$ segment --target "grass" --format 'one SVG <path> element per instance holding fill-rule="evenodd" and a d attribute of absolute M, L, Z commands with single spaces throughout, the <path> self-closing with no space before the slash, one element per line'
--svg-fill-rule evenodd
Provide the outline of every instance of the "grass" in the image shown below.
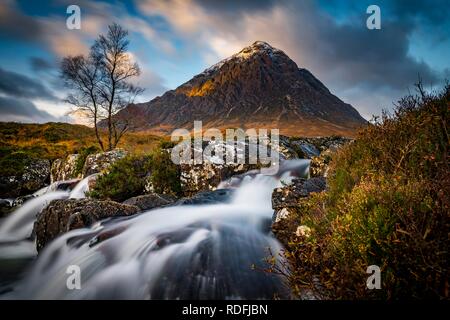
<path fill-rule="evenodd" d="M 90 153 L 94 152 L 98 147 L 93 129 L 82 125 L 77 125 L 65 123 L 26 124 L 7 122 L 0 122 L 0 176 L 7 176 L 21 173 L 25 165 L 34 159 L 39 158 L 53 160 L 67 156 L 69 154 L 80 153 L 85 157 Z M 149 152 L 157 146 L 163 138 L 146 132 L 130 132 L 124 136 L 118 147 L 124 149 L 133 154 L 144 154 Z"/>
<path fill-rule="evenodd" d="M 450 211 L 449 138 L 448 134 L 449 122 L 450 91 L 448 85 L 441 93 L 424 93 L 419 84 L 419 95 L 408 96 L 401 100 L 393 114 L 387 113 L 359 133 L 356 140 L 333 155 L 328 182 L 328 190 L 300 202 L 297 209 L 281 224 L 275 227 L 275 232 L 285 245 L 285 256 L 289 262 L 289 273 L 277 268 L 271 270 L 285 275 L 295 293 L 300 294 L 306 289 L 311 289 L 324 298 L 337 299 L 384 299 L 421 298 L 448 299 L 449 260 L 448 245 L 450 230 Z M 370 290 L 366 289 L 367 269 L 371 264 L 381 267 L 382 290 Z M 301 225 L 308 226 L 312 231 L 309 237 L 295 235 L 296 228 Z"/>

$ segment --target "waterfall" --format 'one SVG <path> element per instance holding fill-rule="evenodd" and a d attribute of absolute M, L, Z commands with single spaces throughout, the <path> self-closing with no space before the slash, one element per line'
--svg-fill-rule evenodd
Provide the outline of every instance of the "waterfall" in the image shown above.
<path fill-rule="evenodd" d="M 309 161 L 290 161 L 280 168 L 278 176 L 265 176 L 253 173 L 234 178 L 233 183 L 236 189 L 226 203 L 174 206 L 150 210 L 131 217 L 123 217 L 104 220 L 89 228 L 73 230 L 59 237 L 47 245 L 20 280 L 15 282 L 3 297 L 9 299 L 21 298 L 26 299 L 271 299 L 275 297 L 289 298 L 289 291 L 279 276 L 261 271 L 268 266 L 265 261 L 271 251 L 276 258 L 282 246 L 270 235 L 270 227 L 273 211 L 271 207 L 271 195 L 274 188 L 281 185 L 281 180 L 305 174 Z M 77 266 L 81 272 L 81 290 L 67 289 L 68 270 L 69 266 Z M 86 178 L 73 190 L 70 196 L 84 190 Z"/>
<path fill-rule="evenodd" d="M 97 176 L 97 174 L 94 174 L 87 177 L 80 181 L 70 193 L 69 198 L 77 199 L 81 199 L 86 197 L 85 193 L 88 191 L 89 191 L 89 181 Z"/>
<path fill-rule="evenodd" d="M 68 197 L 69 193 L 65 191 L 53 191 L 55 192 L 44 193 L 40 196 L 28 200 L 5 220 L 0 227 L 0 241 L 4 241 L 23 240 L 30 236 L 32 231 L 34 222 L 38 213 L 47 206 L 50 201 L 57 199 L 63 199 Z"/>

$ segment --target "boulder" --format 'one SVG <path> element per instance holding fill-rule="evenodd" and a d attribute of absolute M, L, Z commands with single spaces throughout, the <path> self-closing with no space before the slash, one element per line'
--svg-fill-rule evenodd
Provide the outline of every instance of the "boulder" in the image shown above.
<path fill-rule="evenodd" d="M 310 176 L 313 177 L 320 177 L 318 176 L 328 177 L 329 165 L 331 161 L 333 153 L 346 144 L 351 142 L 352 139 L 342 137 L 330 136 L 332 137 L 316 138 L 311 139 L 318 147 L 321 151 L 320 155 L 314 156 L 311 158 L 310 169 Z"/>
<path fill-rule="evenodd" d="M 215 190 L 221 182 L 233 176 L 241 174 L 261 167 L 261 164 L 250 164 L 248 160 L 249 156 L 249 150 L 248 143 L 241 143 L 237 144 L 233 147 L 228 145 L 224 142 L 204 142 L 202 147 L 204 151 L 207 146 L 211 151 L 211 156 L 204 156 L 201 164 L 195 164 L 191 161 L 187 163 L 180 164 L 180 180 L 182 189 L 185 196 L 189 197 L 199 192 Z M 243 154 L 245 158 L 244 163 L 237 163 L 237 153 Z M 227 157 L 236 160 L 233 162 L 227 163 Z M 223 156 L 217 156 L 221 154 Z"/>
<path fill-rule="evenodd" d="M 82 172 L 82 177 L 84 178 L 95 173 L 106 172 L 107 170 L 113 163 L 127 155 L 126 151 L 122 149 L 116 149 L 111 151 L 94 154 L 88 155 L 86 158 Z"/>
<path fill-rule="evenodd" d="M 66 157 L 62 159 L 56 159 L 53 163 L 51 167 L 51 182 L 62 181 L 68 180 L 76 178 L 80 178 L 81 174 L 76 173 L 77 162 L 80 156 L 79 154 L 71 154 Z"/>
<path fill-rule="evenodd" d="M 273 218 L 273 221 L 277 222 L 287 217 L 292 209 L 297 207 L 301 199 L 309 196 L 313 192 L 320 192 L 326 189 L 326 181 L 324 177 L 316 177 L 309 179 L 299 178 L 292 180 L 292 183 L 286 186 L 275 189 L 272 194 L 272 207 L 275 211 Z"/>
<path fill-rule="evenodd" d="M 35 223 L 33 232 L 36 236 L 36 244 L 38 252 L 49 242 L 59 235 L 74 229 L 88 227 L 100 220 L 107 218 L 121 216 L 128 216 L 133 215 L 140 211 L 138 207 L 119 203 L 108 200 L 104 201 L 88 199 L 65 199 L 61 200 L 54 200 L 39 214 Z"/>
<path fill-rule="evenodd" d="M 297 140 L 291 141 L 291 144 L 294 149 L 296 149 L 299 158 L 306 159 L 311 159 L 311 158 L 319 155 L 320 154 L 320 150 L 313 144 L 309 142 L 305 139 L 299 139 Z"/>
<path fill-rule="evenodd" d="M 44 187 L 50 181 L 50 161 L 45 159 L 35 159 L 30 164 L 25 166 L 22 174 L 13 176 L 0 177 L 0 196 L 4 198 L 13 198 L 32 193 Z"/>
<path fill-rule="evenodd" d="M 152 194 L 142 195 L 130 198 L 123 202 L 123 204 L 137 206 L 141 211 L 149 210 L 154 208 L 161 207 L 173 204 L 178 198 L 172 195 L 166 194 L 158 194 L 154 193 Z"/>
<path fill-rule="evenodd" d="M 12 207 L 15 208 L 16 208 L 22 205 L 27 201 L 36 197 L 36 195 L 34 194 L 28 194 L 30 195 L 21 196 L 14 199 L 12 203 Z"/>
<path fill-rule="evenodd" d="M 206 162 L 202 164 L 196 165 L 185 164 L 181 165 L 181 174 L 180 178 L 183 192 L 186 196 L 191 196 L 199 192 L 215 190 L 218 185 L 223 181 L 235 175 L 241 174 L 252 169 L 250 165 L 246 164 L 221 164 Z"/>
<path fill-rule="evenodd" d="M 5 216 L 11 212 L 13 207 L 12 202 L 11 200 L 7 199 L 0 199 L 0 217 L 1 217 Z"/>
<path fill-rule="evenodd" d="M 224 203 L 229 202 L 234 191 L 233 189 L 219 189 L 212 191 L 206 191 L 200 192 L 191 197 L 182 198 L 174 204 L 176 205 L 198 205 L 209 204 Z"/>

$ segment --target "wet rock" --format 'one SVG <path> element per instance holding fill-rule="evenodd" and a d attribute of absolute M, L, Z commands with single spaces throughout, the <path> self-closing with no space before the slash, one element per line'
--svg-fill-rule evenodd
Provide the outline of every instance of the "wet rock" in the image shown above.
<path fill-rule="evenodd" d="M 200 205 L 207 204 L 224 203 L 229 202 L 234 191 L 235 190 L 229 189 L 217 189 L 219 190 L 201 192 L 191 197 L 188 197 L 181 199 L 174 204 L 176 205 Z"/>
<path fill-rule="evenodd" d="M 12 201 L 8 199 L 0 199 L 0 217 L 1 217 L 5 216 L 11 212 L 13 207 L 12 205 Z"/>
<path fill-rule="evenodd" d="M 62 200 L 54 200 L 39 214 L 35 223 L 33 232 L 36 234 L 36 245 L 39 252 L 46 244 L 61 234 L 74 229 L 87 227 L 100 220 L 107 218 L 121 216 L 129 216 L 135 214 L 141 210 L 138 207 L 119 203 L 111 201 L 103 201 L 87 199 L 66 199 Z"/>
<path fill-rule="evenodd" d="M 295 140 L 291 142 L 291 145 L 295 148 L 299 158 L 306 159 L 311 159 L 311 158 L 319 155 L 320 154 L 320 150 L 313 144 L 309 142 L 305 139 L 298 139 L 300 140 Z"/>
<path fill-rule="evenodd" d="M 127 155 L 126 151 L 122 149 L 116 149 L 111 151 L 94 154 L 88 155 L 85 161 L 84 166 L 82 172 L 82 177 L 86 177 L 93 174 L 102 172 L 106 172 L 107 170 L 113 163 Z"/>
<path fill-rule="evenodd" d="M 45 159 L 34 159 L 29 165 L 25 166 L 22 174 L 14 176 L 0 177 L 0 196 L 4 198 L 13 198 L 32 193 L 44 187 L 49 182 L 50 176 L 50 161 Z"/>
<path fill-rule="evenodd" d="M 62 159 L 56 159 L 53 163 L 51 167 L 51 182 L 61 181 L 68 180 L 81 177 L 81 174 L 76 172 L 77 162 L 80 156 L 79 154 L 72 154 Z"/>
<path fill-rule="evenodd" d="M 284 136 L 280 135 L 279 140 L 279 147 L 274 149 L 279 153 L 281 161 L 282 160 L 298 159 L 299 157 L 298 153 L 295 147 L 291 142 L 289 137 Z"/>
<path fill-rule="evenodd" d="M 15 198 L 12 203 L 12 207 L 14 208 L 18 207 L 22 205 L 27 201 L 36 197 L 36 195 L 32 194 L 28 195 L 22 196 Z"/>
<path fill-rule="evenodd" d="M 312 138 L 310 139 L 321 151 L 320 155 L 314 156 L 311 158 L 310 169 L 310 177 L 317 177 L 321 176 L 326 177 L 328 176 L 329 167 L 332 157 L 333 153 L 346 144 L 351 142 L 353 140 L 348 138 L 332 136 L 331 137 L 317 138 Z"/>
<path fill-rule="evenodd" d="M 284 187 L 277 188 L 273 191 L 272 196 L 272 207 L 275 211 L 273 218 L 273 221 L 278 222 L 283 219 L 287 217 L 290 213 L 290 208 L 296 208 L 298 205 L 300 200 L 309 196 L 313 192 L 320 192 L 326 189 L 326 181 L 324 177 L 314 177 L 316 178 L 307 179 L 299 178 L 293 180 L 291 184 Z"/>
<path fill-rule="evenodd" d="M 173 204 L 178 198 L 172 195 L 166 194 L 158 194 L 155 193 L 133 197 L 123 202 L 123 204 L 136 206 L 142 211 L 165 206 Z"/>

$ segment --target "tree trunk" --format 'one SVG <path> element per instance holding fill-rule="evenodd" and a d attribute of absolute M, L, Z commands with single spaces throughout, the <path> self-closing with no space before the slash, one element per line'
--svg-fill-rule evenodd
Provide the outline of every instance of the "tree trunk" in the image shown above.
<path fill-rule="evenodd" d="M 112 140 L 113 127 L 112 126 L 112 119 L 111 110 L 109 110 L 108 113 L 108 151 L 111 151 L 113 149 Z"/>
<path fill-rule="evenodd" d="M 104 151 L 104 146 L 98 131 L 97 120 L 97 116 L 95 113 L 94 118 L 94 125 L 96 137 L 102 151 L 104 152 L 105 150 Z"/>

